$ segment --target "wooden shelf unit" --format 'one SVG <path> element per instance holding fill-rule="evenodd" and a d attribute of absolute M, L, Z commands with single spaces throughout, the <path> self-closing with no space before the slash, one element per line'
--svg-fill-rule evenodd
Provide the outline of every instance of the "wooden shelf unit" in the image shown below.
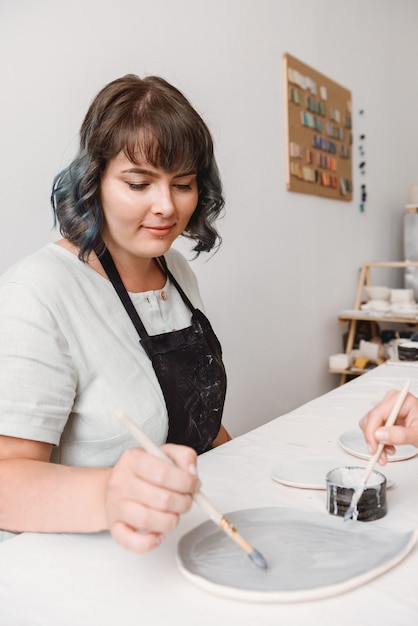
<path fill-rule="evenodd" d="M 358 282 L 354 305 L 352 312 L 348 311 L 341 313 L 338 318 L 340 322 L 348 322 L 348 332 L 345 350 L 345 354 L 350 354 L 353 348 L 358 321 L 366 321 L 372 323 L 392 323 L 413 326 L 418 326 L 418 317 L 407 317 L 383 315 L 370 315 L 362 312 L 361 307 L 364 287 L 372 285 L 371 276 L 371 272 L 372 268 L 390 268 L 405 269 L 409 267 L 418 268 L 418 261 L 401 261 L 397 262 L 367 262 L 362 265 Z M 348 369 L 330 369 L 329 372 L 340 375 L 340 385 L 344 384 L 349 376 L 357 376 L 362 374 L 367 370 L 360 370 L 353 367 Z"/>

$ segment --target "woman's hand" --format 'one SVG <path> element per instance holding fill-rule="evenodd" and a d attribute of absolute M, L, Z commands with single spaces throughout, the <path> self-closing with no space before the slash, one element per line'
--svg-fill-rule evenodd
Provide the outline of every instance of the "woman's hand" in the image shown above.
<path fill-rule="evenodd" d="M 360 421 L 360 426 L 363 432 L 371 454 L 375 453 L 380 442 L 386 444 L 379 459 L 379 464 L 384 465 L 387 461 L 387 455 L 395 453 L 395 445 L 401 445 L 410 444 L 418 447 L 418 398 L 410 393 L 407 396 L 399 412 L 395 425 L 389 427 L 385 427 L 385 423 L 389 415 L 399 393 L 400 392 L 391 389 L 385 396 L 381 402 L 364 416 Z"/>
<path fill-rule="evenodd" d="M 196 470 L 196 452 L 188 447 L 166 443 L 163 447 L 165 453 L 174 461 L 173 465 L 138 448 L 129 449 L 121 457 L 112 470 L 108 482 L 105 506 L 109 529 L 115 541 L 128 549 L 138 552 L 148 552 L 160 544 L 165 533 L 171 531 L 177 526 L 180 515 L 189 511 L 192 505 L 192 494 L 201 487 Z"/>

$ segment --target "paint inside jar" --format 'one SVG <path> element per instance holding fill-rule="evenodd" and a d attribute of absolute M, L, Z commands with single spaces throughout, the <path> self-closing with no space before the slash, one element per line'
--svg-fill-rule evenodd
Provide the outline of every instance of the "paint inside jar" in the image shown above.
<path fill-rule="evenodd" d="M 344 517 L 347 510 L 351 503 L 355 489 L 361 485 L 365 472 L 365 468 L 361 467 L 353 467 L 348 466 L 333 469 L 326 475 L 327 495 L 327 509 L 330 514 Z M 370 475 L 357 505 L 357 515 L 356 519 L 359 521 L 373 521 L 381 518 L 385 516 L 387 512 L 387 507 L 386 488 L 387 484 L 386 477 L 380 472 L 373 470 Z"/>

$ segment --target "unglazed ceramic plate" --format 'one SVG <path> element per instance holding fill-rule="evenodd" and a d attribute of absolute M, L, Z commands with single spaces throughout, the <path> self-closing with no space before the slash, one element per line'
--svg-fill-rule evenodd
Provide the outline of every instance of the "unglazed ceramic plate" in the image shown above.
<path fill-rule="evenodd" d="M 288 486 L 307 489 L 326 490 L 326 474 L 331 470 L 345 465 L 344 461 L 340 458 L 321 457 L 317 456 L 315 457 L 301 457 L 282 460 L 272 471 L 271 478 L 280 483 Z"/>
<path fill-rule="evenodd" d="M 331 470 L 345 466 L 347 466 L 344 459 L 339 458 L 323 457 L 316 456 L 314 457 L 298 457 L 290 459 L 285 459 L 273 469 L 271 476 L 272 479 L 284 485 L 303 489 L 326 490 L 326 476 Z M 387 477 L 387 488 L 393 487 L 394 481 Z M 364 466 L 356 464 L 356 468 Z M 363 468 L 366 469 L 366 464 Z"/>
<path fill-rule="evenodd" d="M 389 570 L 407 556 L 417 540 L 417 531 L 403 533 L 395 532 L 373 525 L 351 521 L 345 522 L 339 517 L 287 508 L 271 507 L 236 511 L 226 515 L 242 536 L 263 555 L 269 565 L 265 571 L 257 567 L 246 554 L 211 521 L 203 523 L 182 537 L 178 545 L 177 559 L 180 570 L 186 578 L 207 591 L 230 598 L 254 602 L 296 602 L 320 599 L 346 592 L 365 583 Z"/>
<path fill-rule="evenodd" d="M 364 439 L 364 435 L 360 429 L 348 431 L 340 435 L 339 442 L 342 448 L 348 453 L 356 457 L 367 460 L 371 458 L 367 445 Z M 400 445 L 396 447 L 396 451 L 394 455 L 388 455 L 388 462 L 400 461 L 412 458 L 418 454 L 418 450 L 415 446 L 409 445 Z"/>

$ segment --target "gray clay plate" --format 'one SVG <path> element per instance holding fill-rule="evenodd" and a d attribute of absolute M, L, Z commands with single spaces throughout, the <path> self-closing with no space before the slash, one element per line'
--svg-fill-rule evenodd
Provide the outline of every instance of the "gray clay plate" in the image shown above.
<path fill-rule="evenodd" d="M 366 583 L 394 566 L 406 556 L 415 544 L 417 536 L 415 531 L 401 533 L 382 528 L 353 521 L 345 522 L 340 518 L 325 514 L 306 512 L 287 508 L 270 507 L 237 511 L 226 515 L 243 537 L 264 556 L 268 564 L 268 570 L 260 570 L 243 551 L 210 521 L 203 523 L 182 537 L 178 545 L 177 558 L 180 570 L 189 580 L 210 592 L 236 599 L 257 602 L 293 602 L 318 599 L 339 594 Z"/>

